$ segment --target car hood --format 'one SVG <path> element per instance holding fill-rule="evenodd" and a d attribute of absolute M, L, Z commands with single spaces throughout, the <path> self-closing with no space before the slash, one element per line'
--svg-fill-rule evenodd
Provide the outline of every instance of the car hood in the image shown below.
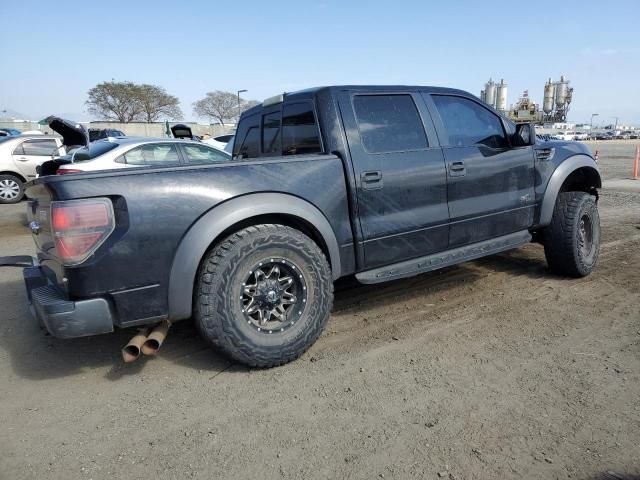
<path fill-rule="evenodd" d="M 45 120 L 49 127 L 58 134 L 62 136 L 62 142 L 66 147 L 77 146 L 89 146 L 89 136 L 87 130 L 81 124 L 55 116 L 48 116 Z"/>

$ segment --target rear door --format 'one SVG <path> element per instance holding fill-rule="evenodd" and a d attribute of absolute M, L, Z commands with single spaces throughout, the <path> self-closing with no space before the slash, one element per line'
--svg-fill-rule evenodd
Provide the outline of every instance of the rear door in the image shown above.
<path fill-rule="evenodd" d="M 509 136 L 515 132 L 505 132 L 505 126 L 499 116 L 480 102 L 468 97 L 457 95 L 423 94 L 433 114 L 434 121 L 447 165 L 448 185 L 448 202 L 451 225 L 449 248 L 465 245 L 526 229 L 532 225 L 535 205 L 534 186 L 534 155 L 532 146 L 510 147 Z"/>
<path fill-rule="evenodd" d="M 419 94 L 414 92 L 376 92 L 376 91 L 341 92 L 339 103 L 356 178 L 357 200 L 357 211 L 362 231 L 365 268 L 373 268 L 447 249 L 448 240 L 448 219 L 445 164 L 429 114 Z"/>
<path fill-rule="evenodd" d="M 46 138 L 41 139 L 27 139 L 14 148 L 12 154 L 12 158 L 17 169 L 28 179 L 36 178 L 36 167 L 46 161 L 58 156 L 60 153 L 59 143 L 53 138 L 46 139 Z"/>

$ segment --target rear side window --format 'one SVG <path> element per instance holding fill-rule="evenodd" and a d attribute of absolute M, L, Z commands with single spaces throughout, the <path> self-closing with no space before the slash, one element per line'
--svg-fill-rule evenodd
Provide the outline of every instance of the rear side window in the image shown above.
<path fill-rule="evenodd" d="M 126 164 L 131 165 L 162 166 L 179 164 L 180 162 L 175 144 L 151 144 L 135 148 L 126 153 L 122 156 Z"/>
<path fill-rule="evenodd" d="M 260 128 L 260 116 L 255 114 L 245 118 L 240 123 L 236 135 L 233 150 L 233 157 L 246 158 L 255 158 L 259 156 Z"/>
<path fill-rule="evenodd" d="M 50 156 L 58 154 L 58 148 L 55 140 L 29 140 L 22 143 L 14 153 L 15 154 L 29 155 L 36 156 Z"/>
<path fill-rule="evenodd" d="M 74 163 L 76 163 L 93 159 L 105 153 L 118 147 L 118 144 L 109 142 L 103 142 L 102 141 L 91 144 L 89 148 L 83 147 L 75 151 L 74 156 Z M 124 161 L 119 162 L 124 164 Z"/>
<path fill-rule="evenodd" d="M 282 119 L 282 155 L 288 155 L 321 153 L 321 145 L 319 131 L 311 102 L 303 102 L 301 103 L 285 104 L 283 108 Z"/>
<path fill-rule="evenodd" d="M 482 145 L 493 148 L 506 148 L 508 144 L 500 119 L 497 115 L 473 101 L 462 97 L 439 95 L 432 95 L 433 99 L 447 134 L 446 144 L 450 146 L 463 147 L 467 146 Z"/>
<path fill-rule="evenodd" d="M 358 95 L 354 97 L 353 104 L 363 146 L 368 153 L 380 153 L 412 150 L 428 148 L 428 144 L 423 125 L 416 106 L 411 96 L 407 94 L 396 94 L 392 95 Z"/>
<path fill-rule="evenodd" d="M 262 152 L 266 155 L 280 155 L 281 149 L 281 112 L 277 111 L 263 115 L 262 146 Z"/>
<path fill-rule="evenodd" d="M 188 164 L 193 165 L 208 164 L 228 161 L 230 158 L 228 154 L 203 145 L 195 145 L 183 144 L 182 147 L 185 158 Z"/>

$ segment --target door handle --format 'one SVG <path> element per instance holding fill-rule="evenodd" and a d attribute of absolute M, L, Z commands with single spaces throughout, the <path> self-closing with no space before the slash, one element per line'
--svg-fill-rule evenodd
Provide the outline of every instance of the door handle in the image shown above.
<path fill-rule="evenodd" d="M 450 174 L 452 176 L 462 176 L 466 175 L 466 170 L 465 165 L 463 161 L 458 161 L 454 162 L 451 162 L 449 166 Z"/>
<path fill-rule="evenodd" d="M 24 157 L 19 157 L 18 160 L 22 162 L 24 162 L 28 161 L 28 158 Z"/>
<path fill-rule="evenodd" d="M 381 171 L 366 171 L 361 173 L 361 177 L 362 187 L 365 190 L 373 190 L 382 188 L 383 184 Z"/>

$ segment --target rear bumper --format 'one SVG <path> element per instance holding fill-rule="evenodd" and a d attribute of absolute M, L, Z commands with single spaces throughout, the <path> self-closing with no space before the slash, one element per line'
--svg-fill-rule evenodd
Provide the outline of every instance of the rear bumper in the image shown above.
<path fill-rule="evenodd" d="M 75 301 L 67 300 L 62 292 L 48 280 L 41 267 L 37 266 L 24 268 L 23 273 L 26 288 L 33 315 L 42 323 L 50 334 L 58 338 L 71 338 L 88 336 L 112 332 L 114 328 L 114 312 L 111 304 L 107 299 L 99 297 Z"/>

